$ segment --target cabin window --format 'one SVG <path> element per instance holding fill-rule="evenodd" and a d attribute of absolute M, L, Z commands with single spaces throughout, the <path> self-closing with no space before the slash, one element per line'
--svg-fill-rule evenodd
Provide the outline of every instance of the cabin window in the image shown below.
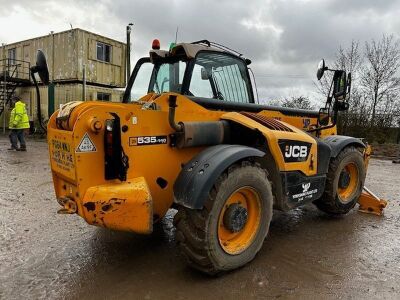
<path fill-rule="evenodd" d="M 214 98 L 214 96 L 212 88 L 211 81 L 206 78 L 205 77 L 205 68 L 198 64 L 195 64 L 193 69 L 192 78 L 189 91 L 191 95 L 198 97 L 209 98 Z"/>
<path fill-rule="evenodd" d="M 8 64 L 11 65 L 15 65 L 16 63 L 16 48 L 13 48 L 8 50 Z"/>
<path fill-rule="evenodd" d="M 130 100 L 132 101 L 136 101 L 140 99 L 142 97 L 148 94 L 149 87 L 149 83 L 151 80 L 151 78 L 153 70 L 153 64 L 149 62 L 148 62 L 141 64 L 139 69 L 138 69 L 136 77 L 131 88 Z"/>
<path fill-rule="evenodd" d="M 111 45 L 106 44 L 101 42 L 97 42 L 96 44 L 97 50 L 97 60 L 103 61 L 106 62 L 111 62 L 110 57 L 111 59 Z"/>
<path fill-rule="evenodd" d="M 186 63 L 182 61 L 176 61 L 178 62 L 167 63 L 163 63 L 157 66 L 156 66 L 154 74 L 155 74 L 154 80 L 154 84 L 151 90 L 159 94 L 165 92 L 173 92 L 180 93 L 182 85 L 183 78 L 186 67 Z"/>
<path fill-rule="evenodd" d="M 110 101 L 111 99 L 111 94 L 109 93 L 97 92 L 97 100 L 104 101 Z"/>
<path fill-rule="evenodd" d="M 196 58 L 189 89 L 189 95 L 197 97 L 200 97 L 232 102 L 248 103 L 252 102 L 251 97 L 249 92 L 250 88 L 250 83 L 247 74 L 247 67 L 243 59 L 222 53 L 214 52 L 199 52 Z"/>

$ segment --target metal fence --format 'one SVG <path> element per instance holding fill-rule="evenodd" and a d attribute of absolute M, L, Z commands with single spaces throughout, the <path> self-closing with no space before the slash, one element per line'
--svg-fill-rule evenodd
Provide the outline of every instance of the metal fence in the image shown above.
<path fill-rule="evenodd" d="M 0 77 L 1 81 L 10 81 L 8 82 L 17 81 L 29 81 L 30 79 L 30 63 L 26 61 L 19 60 L 13 59 L 1 59 L 0 62 Z"/>

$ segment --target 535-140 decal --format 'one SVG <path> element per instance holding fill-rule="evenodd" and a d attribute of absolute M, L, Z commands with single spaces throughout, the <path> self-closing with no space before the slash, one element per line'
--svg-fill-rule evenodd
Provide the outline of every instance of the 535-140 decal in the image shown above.
<path fill-rule="evenodd" d="M 167 136 L 163 135 L 164 136 L 143 136 L 133 137 L 129 137 L 129 146 L 141 146 L 150 145 L 167 144 Z"/>

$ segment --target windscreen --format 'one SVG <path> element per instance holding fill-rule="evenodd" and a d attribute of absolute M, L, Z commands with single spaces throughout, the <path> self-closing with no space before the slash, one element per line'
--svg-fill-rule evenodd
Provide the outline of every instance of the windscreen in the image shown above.
<path fill-rule="evenodd" d="M 186 67 L 186 62 L 180 61 L 176 61 L 174 62 L 168 62 L 153 64 L 149 62 L 141 65 L 131 89 L 131 96 L 130 101 L 137 101 L 150 92 L 154 92 L 158 94 L 166 92 L 174 92 L 181 93 L 182 83 Z"/>

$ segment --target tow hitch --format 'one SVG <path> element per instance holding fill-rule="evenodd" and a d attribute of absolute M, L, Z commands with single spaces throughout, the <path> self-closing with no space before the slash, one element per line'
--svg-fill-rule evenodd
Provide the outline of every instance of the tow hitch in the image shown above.
<path fill-rule="evenodd" d="M 73 214 L 77 212 L 77 207 L 76 203 L 73 199 L 66 197 L 61 197 L 63 198 L 58 198 L 57 200 L 60 205 L 64 207 L 60 209 L 56 212 L 59 214 Z"/>

